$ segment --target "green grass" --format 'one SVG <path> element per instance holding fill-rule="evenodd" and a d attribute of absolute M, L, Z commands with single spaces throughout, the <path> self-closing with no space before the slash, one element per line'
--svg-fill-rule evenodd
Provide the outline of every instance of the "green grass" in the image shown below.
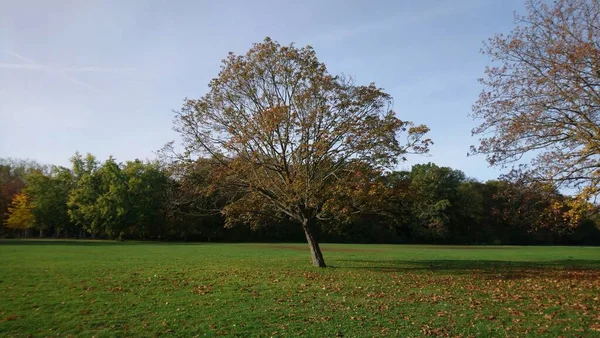
<path fill-rule="evenodd" d="M 481 247 L 362 245 L 323 244 L 325 257 L 330 268 L 320 269 L 309 266 L 309 254 L 305 244 L 160 244 L 93 242 L 0 241 L 0 336 L 110 337 L 115 336 L 278 336 L 299 335 L 324 337 L 403 336 L 494 336 L 600 336 L 600 248 L 568 247 Z"/>

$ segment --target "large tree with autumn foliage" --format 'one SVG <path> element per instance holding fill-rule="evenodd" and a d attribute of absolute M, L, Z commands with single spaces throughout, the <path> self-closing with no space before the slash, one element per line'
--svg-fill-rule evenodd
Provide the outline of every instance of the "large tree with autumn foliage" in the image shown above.
<path fill-rule="evenodd" d="M 503 166 L 531 158 L 527 175 L 537 180 L 578 188 L 583 201 L 600 194 L 600 0 L 558 0 L 551 4 L 536 0 L 527 0 L 527 15 L 515 15 L 516 27 L 509 35 L 499 34 L 489 40 L 483 49 L 483 53 L 491 57 L 494 64 L 486 69 L 486 75 L 481 81 L 484 89 L 473 108 L 473 116 L 481 123 L 473 132 L 480 137 L 480 143 L 472 152 L 485 154 L 490 164 Z"/>
<path fill-rule="evenodd" d="M 244 55 L 230 54 L 223 62 L 220 73 L 209 83 L 210 91 L 201 98 L 187 100 L 180 111 L 176 112 L 175 128 L 183 137 L 187 155 L 191 157 L 211 157 L 217 164 L 218 182 L 237 188 L 236 200 L 223 210 L 229 221 L 255 222 L 265 216 L 283 215 L 301 225 L 310 248 L 313 265 L 323 267 L 325 263 L 316 236 L 317 221 L 337 216 L 334 211 L 350 211 L 335 205 L 333 197 L 346 190 L 350 196 L 359 191 L 369 192 L 370 182 L 362 172 L 366 166 L 371 170 L 383 170 L 402 160 L 407 153 L 422 153 L 427 151 L 430 140 L 425 138 L 427 127 L 400 120 L 391 109 L 391 97 L 373 84 L 365 86 L 355 84 L 352 79 L 329 74 L 324 64 L 319 61 L 312 47 L 297 48 L 292 45 L 284 46 L 267 38 L 261 43 L 256 44 Z M 356 188 L 361 179 L 365 184 Z M 348 182 L 354 183 L 351 190 Z"/>

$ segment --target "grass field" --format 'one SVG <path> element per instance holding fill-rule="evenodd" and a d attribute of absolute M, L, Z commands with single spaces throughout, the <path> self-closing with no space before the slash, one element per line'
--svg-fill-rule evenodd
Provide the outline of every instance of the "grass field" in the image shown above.
<path fill-rule="evenodd" d="M 600 248 L 566 247 L 484 247 L 353 245 L 324 244 L 323 249 L 329 268 L 320 269 L 309 266 L 309 254 L 305 244 L 160 244 L 93 242 L 0 241 L 0 336 L 66 337 L 157 336 L 277 336 L 298 335 L 324 337 L 415 336 L 532 336 L 583 336 L 587 337 L 600 336 Z"/>

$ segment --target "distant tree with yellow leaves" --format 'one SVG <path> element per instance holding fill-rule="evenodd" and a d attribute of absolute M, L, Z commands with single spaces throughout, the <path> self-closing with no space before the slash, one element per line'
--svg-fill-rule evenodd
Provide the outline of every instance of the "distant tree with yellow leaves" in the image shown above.
<path fill-rule="evenodd" d="M 6 227 L 9 228 L 23 231 L 33 227 L 35 219 L 32 211 L 32 207 L 28 196 L 24 193 L 17 193 L 14 197 L 11 204 L 8 208 L 8 218 L 6 223 Z"/>

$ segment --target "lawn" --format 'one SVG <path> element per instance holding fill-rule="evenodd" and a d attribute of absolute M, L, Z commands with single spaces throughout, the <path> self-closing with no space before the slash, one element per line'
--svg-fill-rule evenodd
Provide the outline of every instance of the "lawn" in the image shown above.
<path fill-rule="evenodd" d="M 308 250 L 305 244 L 164 244 L 101 242 L 0 241 L 0 336 L 66 337 L 159 336 L 258 336 L 262 337 L 296 335 L 324 337 L 414 336 L 549 336 L 600 336 L 600 248 L 572 247 L 436 246 L 323 244 L 328 269 L 310 267 Z"/>

